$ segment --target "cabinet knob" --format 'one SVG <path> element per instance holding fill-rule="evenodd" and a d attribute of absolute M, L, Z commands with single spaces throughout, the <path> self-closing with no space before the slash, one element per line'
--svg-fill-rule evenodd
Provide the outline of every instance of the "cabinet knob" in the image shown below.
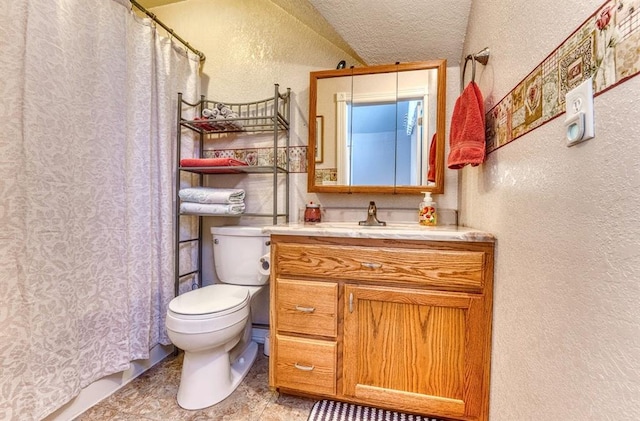
<path fill-rule="evenodd" d="M 316 310 L 315 309 L 314 307 L 305 307 L 297 305 L 296 304 L 295 309 L 301 312 L 308 313 L 312 313 Z"/>
<path fill-rule="evenodd" d="M 302 371 L 310 371 L 314 370 L 315 366 L 311 365 L 311 366 L 302 365 L 298 363 L 296 363 L 295 362 L 294 367 Z"/>

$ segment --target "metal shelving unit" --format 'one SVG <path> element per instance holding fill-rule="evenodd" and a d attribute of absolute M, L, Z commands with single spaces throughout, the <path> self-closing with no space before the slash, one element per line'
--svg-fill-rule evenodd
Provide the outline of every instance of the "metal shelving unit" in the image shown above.
<path fill-rule="evenodd" d="M 198 287 L 202 286 L 202 259 L 203 215 L 195 214 L 180 214 L 180 200 L 177 195 L 181 187 L 181 172 L 197 174 L 197 186 L 204 186 L 204 175 L 211 175 L 223 177 L 227 174 L 273 174 L 273 209 L 271 213 L 244 213 L 240 215 L 230 215 L 236 217 L 241 216 L 270 218 L 275 226 L 279 220 L 289 221 L 289 193 L 290 187 L 288 154 L 290 138 L 290 103 L 291 93 L 288 87 L 285 93 L 280 92 L 279 84 L 274 84 L 274 97 L 247 103 L 232 103 L 207 100 L 203 95 L 197 103 L 190 103 L 184 100 L 181 93 L 178 94 L 177 121 L 177 140 L 175 192 L 176 196 L 175 219 L 175 296 L 179 294 L 180 279 L 197 275 Z M 206 166 L 192 167 L 181 166 L 182 127 L 192 130 L 197 136 L 199 146 L 198 157 L 204 157 L 206 136 L 233 133 L 252 135 L 251 134 L 273 133 L 273 165 L 223 166 L 210 167 Z M 180 273 L 180 246 L 186 243 L 197 243 L 197 269 L 184 273 Z M 180 239 L 181 216 L 197 216 L 197 238 Z M 213 109 L 222 103 L 232 113 L 233 117 L 218 120 L 201 118 L 206 110 Z M 278 192 L 279 177 L 285 177 L 285 191 L 284 198 L 280 198 Z M 286 150 L 284 162 L 278 162 L 278 148 Z M 199 116 L 192 119 L 184 118 L 184 114 Z M 285 211 L 277 212 L 281 201 Z"/>

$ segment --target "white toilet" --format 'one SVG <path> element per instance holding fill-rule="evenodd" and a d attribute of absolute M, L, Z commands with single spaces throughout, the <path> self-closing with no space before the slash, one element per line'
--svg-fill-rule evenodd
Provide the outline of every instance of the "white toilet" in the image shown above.
<path fill-rule="evenodd" d="M 210 285 L 179 295 L 170 302 L 166 320 L 168 335 L 173 344 L 185 352 L 177 401 L 182 408 L 193 410 L 207 407 L 216 404 L 231 394 L 246 375 L 257 355 L 257 344 L 251 340 L 251 327 L 250 308 L 251 298 L 267 284 L 269 278 L 268 271 L 269 234 L 262 234 L 262 227 L 242 226 L 211 227 L 215 270 L 221 284 Z"/>

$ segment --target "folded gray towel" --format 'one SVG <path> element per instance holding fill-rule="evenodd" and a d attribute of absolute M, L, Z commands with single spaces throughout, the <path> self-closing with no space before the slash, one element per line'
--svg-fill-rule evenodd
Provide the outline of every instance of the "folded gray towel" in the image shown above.
<path fill-rule="evenodd" d="M 180 198 L 183 202 L 187 202 L 209 204 L 236 204 L 244 202 L 245 195 L 245 191 L 241 189 L 228 189 L 201 187 L 189 188 L 181 189 L 178 194 Z"/>
<path fill-rule="evenodd" d="M 233 111 L 230 107 L 223 103 L 215 103 L 212 108 L 207 108 L 202 111 L 202 116 L 210 120 L 215 120 L 213 127 L 217 130 L 243 130 L 243 124 L 239 121 L 236 120 L 226 121 L 228 119 L 236 119 L 240 117 L 237 113 Z"/>
<path fill-rule="evenodd" d="M 183 202 L 180 206 L 180 212 L 187 214 L 223 215 L 238 215 L 244 213 L 245 207 L 244 203 L 236 204 L 207 204 L 187 202 Z"/>

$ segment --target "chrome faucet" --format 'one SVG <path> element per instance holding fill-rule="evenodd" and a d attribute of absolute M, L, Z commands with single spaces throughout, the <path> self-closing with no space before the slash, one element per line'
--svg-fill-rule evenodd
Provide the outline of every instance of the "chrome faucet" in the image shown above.
<path fill-rule="evenodd" d="M 386 222 L 377 220 L 377 208 L 374 201 L 370 201 L 369 206 L 367 212 L 367 219 L 364 221 L 359 221 L 359 226 L 386 226 Z"/>

